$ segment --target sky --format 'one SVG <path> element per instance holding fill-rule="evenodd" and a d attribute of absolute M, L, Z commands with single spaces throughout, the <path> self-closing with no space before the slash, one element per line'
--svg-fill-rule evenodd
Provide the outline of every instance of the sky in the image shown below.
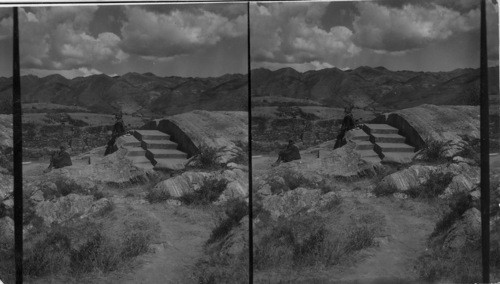
<path fill-rule="evenodd" d="M 479 0 L 386 0 L 384 1 L 372 1 L 283 3 L 252 3 L 250 7 L 251 68 L 267 68 L 273 70 L 286 67 L 291 67 L 301 72 L 335 67 L 343 70 L 356 68 L 360 66 L 382 66 L 390 70 L 439 71 L 448 71 L 460 68 L 479 68 L 479 33 L 480 21 Z M 489 66 L 498 66 L 498 8 L 488 0 L 487 13 Z"/>
<path fill-rule="evenodd" d="M 236 73 L 246 74 L 248 69 L 247 40 L 248 36 L 247 7 L 246 3 L 224 4 L 142 5 L 59 6 L 53 7 L 19 8 L 20 48 L 21 75 L 32 74 L 42 77 L 52 74 L 59 74 L 71 78 L 103 73 L 112 76 L 125 74 L 129 72 L 145 73 L 150 72 L 160 76 L 205 77 L 212 77 Z M 7 48 L 5 44 L 12 35 L 12 19 L 4 13 L 0 17 L 0 54 L 6 54 Z M 5 68 L 0 68 L 0 76 L 5 76 L 9 74 Z"/>

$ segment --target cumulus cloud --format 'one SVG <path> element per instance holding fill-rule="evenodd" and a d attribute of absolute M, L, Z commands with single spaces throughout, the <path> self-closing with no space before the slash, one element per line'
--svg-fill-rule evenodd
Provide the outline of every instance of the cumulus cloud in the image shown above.
<path fill-rule="evenodd" d="M 406 4 L 401 7 L 393 7 L 381 5 L 373 2 L 366 2 L 358 4 L 359 15 L 355 19 L 353 23 L 354 35 L 353 40 L 358 46 L 374 50 L 391 51 L 402 51 L 420 48 L 434 41 L 442 41 L 448 39 L 454 35 L 478 29 L 479 18 L 480 14 L 478 9 L 473 9 L 463 13 L 446 7 L 434 4 L 430 6 L 421 6 L 410 4 Z"/>
<path fill-rule="evenodd" d="M 7 9 L 0 9 L 0 41 L 3 40 L 7 39 L 12 37 L 13 33 L 13 21 L 12 17 L 9 12 L 8 14 L 6 10 Z"/>
<path fill-rule="evenodd" d="M 253 62 L 296 63 L 310 63 L 315 61 L 320 62 L 326 61 L 330 58 L 338 56 L 351 56 L 357 54 L 360 50 L 351 40 L 353 35 L 352 31 L 344 26 L 336 26 L 326 30 L 322 28 L 320 24 L 321 18 L 324 14 L 328 3 L 290 3 L 282 4 L 278 3 L 268 4 L 252 4 L 250 12 L 251 18 L 251 54 Z"/>
<path fill-rule="evenodd" d="M 90 6 L 82 7 L 61 7 L 39 8 L 27 10 L 21 8 L 19 13 L 20 29 L 20 61 L 22 68 L 69 70 L 83 68 L 87 71 L 93 65 L 100 62 L 119 62 L 128 56 L 119 48 L 120 38 L 115 34 L 108 32 L 101 33 L 96 36 L 90 35 L 89 26 L 98 7 Z"/>
<path fill-rule="evenodd" d="M 123 50 L 128 53 L 142 56 L 169 57 L 185 54 L 192 53 L 200 49 L 216 45 L 224 39 L 228 38 L 245 37 L 247 29 L 247 20 L 246 15 L 240 15 L 234 18 L 229 18 L 203 9 L 191 10 L 174 10 L 166 14 L 146 10 L 139 7 L 127 7 L 125 11 L 127 19 L 121 30 L 123 40 L 120 45 Z"/>

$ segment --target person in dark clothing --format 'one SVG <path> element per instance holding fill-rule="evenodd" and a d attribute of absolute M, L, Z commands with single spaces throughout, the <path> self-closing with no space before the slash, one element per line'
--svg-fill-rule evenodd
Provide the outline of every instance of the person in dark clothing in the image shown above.
<path fill-rule="evenodd" d="M 289 142 L 285 149 L 281 150 L 278 155 L 278 160 L 272 165 L 277 165 L 282 162 L 288 162 L 301 159 L 300 153 L 298 147 L 294 144 L 293 140 L 289 140 Z"/>
<path fill-rule="evenodd" d="M 343 110 L 345 115 L 342 124 L 341 129 L 336 139 L 336 142 L 334 146 L 334 149 L 341 147 L 344 143 L 344 137 L 346 132 L 355 128 L 355 124 L 352 112 L 352 107 L 347 107 Z"/>
<path fill-rule="evenodd" d="M 105 155 L 111 154 L 112 153 L 116 151 L 116 147 L 115 144 L 117 138 L 127 133 L 126 132 L 126 131 L 124 123 L 122 119 L 122 114 L 120 113 L 115 115 L 116 122 L 115 123 L 113 127 L 111 139 L 108 141 L 107 146 L 105 153 Z"/>
<path fill-rule="evenodd" d="M 52 155 L 49 167 L 47 168 L 45 172 L 49 172 L 53 169 L 57 169 L 72 165 L 71 157 L 70 157 L 69 153 L 66 152 L 66 147 L 63 145 L 60 146 L 60 151 L 55 153 Z"/>

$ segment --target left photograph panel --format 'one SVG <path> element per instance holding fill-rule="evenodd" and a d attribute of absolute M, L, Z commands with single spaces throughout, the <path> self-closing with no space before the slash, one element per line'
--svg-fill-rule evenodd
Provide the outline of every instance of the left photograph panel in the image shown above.
<path fill-rule="evenodd" d="M 249 280 L 248 211 L 248 57 L 247 52 L 248 10 L 246 2 L 218 4 L 112 5 L 44 7 L 25 7 L 19 9 L 23 152 L 24 241 L 23 270 L 24 280 L 33 283 L 245 283 Z M 0 49 L 3 42 L 0 34 Z"/>
<path fill-rule="evenodd" d="M 13 29 L 12 8 L 0 8 L 0 282 L 7 283 L 15 283 L 14 239 L 14 218 L 13 210 L 14 206 L 13 189 L 13 141 L 12 98 L 12 87 L 13 83 L 12 74 L 13 67 L 12 66 Z"/>

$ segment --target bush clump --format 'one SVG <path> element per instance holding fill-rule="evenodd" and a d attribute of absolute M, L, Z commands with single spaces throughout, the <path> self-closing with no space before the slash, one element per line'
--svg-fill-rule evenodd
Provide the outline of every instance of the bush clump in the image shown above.
<path fill-rule="evenodd" d="M 271 267 L 287 266 L 294 267 L 314 266 L 319 264 L 327 266 L 335 265 L 353 253 L 367 247 L 374 245 L 375 230 L 365 225 L 358 225 L 354 224 L 338 231 L 331 231 L 327 229 L 324 220 L 316 216 L 301 216 L 294 219 L 282 220 L 274 225 L 267 234 L 262 237 L 259 242 L 255 244 L 254 263 L 256 269 L 267 269 Z"/>
<path fill-rule="evenodd" d="M 448 149 L 451 143 L 450 141 L 446 142 L 440 141 L 426 140 L 425 145 L 422 149 L 420 153 L 421 160 L 428 162 L 442 162 L 447 161 L 447 157 L 446 159 L 445 153 Z"/>
<path fill-rule="evenodd" d="M 149 190 L 146 195 L 145 198 L 149 203 L 160 203 L 165 201 L 171 198 L 171 196 L 169 192 L 167 191 Z"/>
<path fill-rule="evenodd" d="M 455 174 L 448 172 L 444 173 L 439 171 L 434 171 L 430 173 L 429 179 L 421 186 L 410 188 L 406 193 L 413 198 L 433 198 L 438 196 L 443 193 L 446 188 L 451 182 Z"/>
<path fill-rule="evenodd" d="M 220 167 L 220 165 L 217 160 L 219 155 L 220 149 L 214 148 L 204 144 L 199 147 L 199 149 L 198 158 L 202 168 L 211 169 Z"/>
<path fill-rule="evenodd" d="M 207 205 L 217 200 L 222 193 L 227 187 L 228 181 L 224 179 L 217 179 L 212 177 L 205 180 L 199 190 L 188 193 L 179 198 L 184 204 L 191 205 Z"/>

